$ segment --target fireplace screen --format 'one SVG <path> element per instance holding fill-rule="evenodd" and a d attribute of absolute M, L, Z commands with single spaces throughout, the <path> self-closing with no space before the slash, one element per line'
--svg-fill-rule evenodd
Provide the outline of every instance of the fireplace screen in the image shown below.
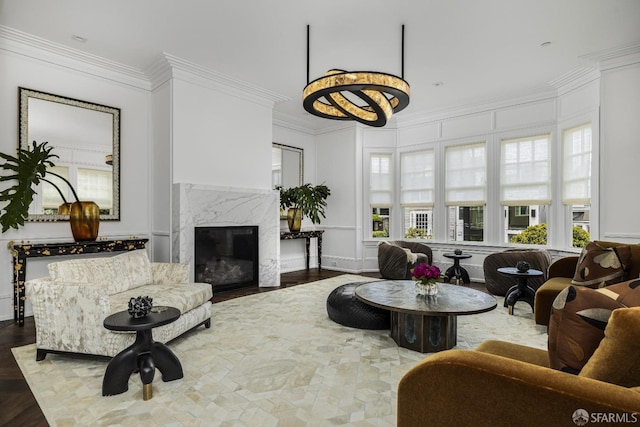
<path fill-rule="evenodd" d="M 213 287 L 214 292 L 258 286 L 258 226 L 226 226 L 224 227 L 195 227 L 195 280 L 199 282 L 210 283 Z"/>

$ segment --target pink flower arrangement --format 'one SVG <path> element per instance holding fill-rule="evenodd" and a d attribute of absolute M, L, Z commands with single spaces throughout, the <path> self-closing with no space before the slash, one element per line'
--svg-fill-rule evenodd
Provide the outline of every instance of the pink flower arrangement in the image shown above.
<path fill-rule="evenodd" d="M 413 280 L 426 284 L 431 283 L 436 283 L 440 277 L 441 273 L 440 269 L 434 265 L 430 265 L 426 263 L 422 263 L 417 265 L 411 271 Z"/>

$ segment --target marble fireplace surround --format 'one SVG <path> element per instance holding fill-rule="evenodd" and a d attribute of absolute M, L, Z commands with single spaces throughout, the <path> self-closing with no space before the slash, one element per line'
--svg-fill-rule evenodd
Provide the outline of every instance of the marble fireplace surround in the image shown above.
<path fill-rule="evenodd" d="M 272 287 L 280 285 L 279 243 L 279 193 L 271 190 L 255 190 L 180 183 L 173 185 L 172 202 L 172 261 L 191 264 L 191 280 L 193 280 L 194 270 L 195 227 L 216 226 L 258 226 L 259 266 L 258 274 L 260 287 Z"/>

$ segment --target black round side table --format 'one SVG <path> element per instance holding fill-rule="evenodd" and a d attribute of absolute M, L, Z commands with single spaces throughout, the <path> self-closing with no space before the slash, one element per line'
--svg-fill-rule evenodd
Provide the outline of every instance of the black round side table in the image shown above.
<path fill-rule="evenodd" d="M 152 337 L 152 329 L 173 322 L 179 318 L 181 313 L 177 308 L 160 306 L 154 308 L 146 317 L 134 318 L 126 311 L 117 312 L 105 318 L 103 324 L 105 328 L 115 331 L 136 331 L 136 339 L 133 344 L 119 353 L 109 362 L 103 379 L 102 396 L 121 394 L 128 390 L 128 381 L 131 374 L 139 371 L 143 386 L 143 399 L 148 400 L 152 398 L 152 384 L 156 367 L 162 374 L 162 380 L 166 382 L 182 378 L 183 372 L 180 362 L 173 352 L 163 343 L 154 341 Z"/>
<path fill-rule="evenodd" d="M 497 271 L 501 274 L 512 277 L 517 278 L 517 283 L 508 290 L 505 296 L 504 303 L 504 307 L 508 307 L 510 316 L 513 314 L 513 307 L 517 301 L 524 301 L 530 305 L 533 311 L 534 306 L 535 290 L 527 284 L 527 279 L 543 276 L 544 272 L 534 269 L 530 269 L 523 272 L 514 267 L 497 268 Z"/>
<path fill-rule="evenodd" d="M 453 259 L 454 264 L 446 270 L 443 281 L 449 283 L 454 277 L 457 285 L 461 282 L 465 284 L 470 284 L 470 280 L 468 272 L 464 268 L 460 266 L 460 259 L 467 259 L 472 257 L 472 254 L 454 253 L 444 253 L 443 256 L 447 258 Z"/>

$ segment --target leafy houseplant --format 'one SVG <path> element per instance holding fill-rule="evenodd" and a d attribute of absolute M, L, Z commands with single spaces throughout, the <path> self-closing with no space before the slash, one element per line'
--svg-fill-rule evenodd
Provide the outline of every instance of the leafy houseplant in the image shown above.
<path fill-rule="evenodd" d="M 307 216 L 314 224 L 319 224 L 321 221 L 320 217 L 325 218 L 326 199 L 330 194 L 330 189 L 324 184 L 313 186 L 309 183 L 297 187 L 293 187 L 285 189 L 280 186 L 276 187 L 280 192 L 280 207 L 284 210 L 289 209 L 288 216 L 288 223 L 290 231 L 299 231 L 301 221 L 303 216 Z"/>
<path fill-rule="evenodd" d="M 65 177 L 47 170 L 47 168 L 55 166 L 52 159 L 60 157 L 52 153 L 53 147 L 49 147 L 46 141 L 39 144 L 34 140 L 31 149 L 18 148 L 18 153 L 16 157 L 0 152 L 0 158 L 6 160 L 0 167 L 12 174 L 0 176 L 0 181 L 17 180 L 15 184 L 0 192 L 0 201 L 9 203 L 3 208 L 0 218 L 3 233 L 10 228 L 17 229 L 23 225 L 29 214 L 28 210 L 36 193 L 33 188 L 42 181 L 49 183 L 58 191 L 65 205 L 69 204 L 58 186 L 46 177 L 49 175 L 54 176 L 64 181 L 70 188 L 76 201 L 72 203 L 69 214 L 73 234 L 76 241 L 96 240 L 99 223 L 99 208 L 94 202 L 81 202 L 73 187 Z"/>

